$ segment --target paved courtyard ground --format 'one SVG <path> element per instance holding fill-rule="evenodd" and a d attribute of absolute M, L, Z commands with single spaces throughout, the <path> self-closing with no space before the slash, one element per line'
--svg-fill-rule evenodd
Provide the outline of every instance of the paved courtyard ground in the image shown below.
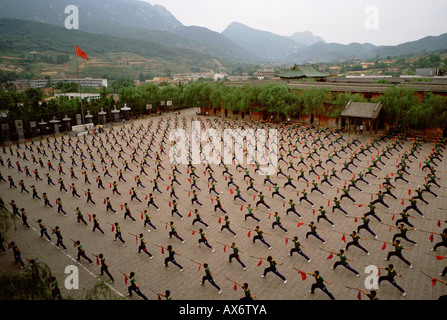
<path fill-rule="evenodd" d="M 342 207 L 348 212 L 349 217 L 337 210 L 332 213 L 333 198 L 342 196 L 342 187 L 356 174 L 365 171 L 382 148 L 393 145 L 393 139 L 378 142 L 378 149 L 360 156 L 349 169 L 353 172 L 341 171 L 344 161 L 361 146 L 371 142 L 368 132 L 358 135 L 360 142 L 333 160 L 337 164 L 325 163 L 328 155 L 357 136 L 344 134 L 342 144 L 327 148 L 330 140 L 335 141 L 336 135 L 327 139 L 304 127 L 297 131 L 280 129 L 279 134 L 285 139 L 283 155 L 286 162 L 279 162 L 284 174 L 290 174 L 297 189 L 290 186 L 283 187 L 287 178 L 273 174 L 271 180 L 277 183 L 286 201 L 293 199 L 302 218 L 292 213 L 286 214 L 289 205 L 276 195 L 272 198 L 273 187 L 264 183 L 265 176 L 254 172 L 256 168 L 243 163 L 248 169 L 258 191 L 263 193 L 271 211 L 261 204 L 254 213 L 260 222 L 244 217 L 247 211 L 240 199 L 233 200 L 235 186 L 228 187 L 222 166 L 211 165 L 223 208 L 227 211 L 235 237 L 227 230 L 221 231 L 224 213 L 214 209 L 216 193 L 209 194 L 208 174 L 202 164 L 196 165 L 198 199 L 204 205 L 191 204 L 192 193 L 188 165 L 178 165 L 177 179 L 181 186 L 174 184 L 182 220 L 178 215 L 171 216 L 172 202 L 168 188 L 172 174 L 169 158 L 169 134 L 174 128 L 176 119 L 180 129 L 185 124 L 190 133 L 192 120 L 200 120 L 206 130 L 212 125 L 220 131 L 241 125 L 241 120 L 196 115 L 194 110 L 188 109 L 176 116 L 172 113 L 140 120 L 106 129 L 104 133 L 77 138 L 71 137 L 71 147 L 65 146 L 63 169 L 66 175 L 57 174 L 58 160 L 53 160 L 48 145 L 54 148 L 54 137 L 41 140 L 47 156 L 38 153 L 39 140 L 35 140 L 32 153 L 20 144 L 19 155 L 25 153 L 29 161 L 17 157 L 17 145 L 1 154 L 4 164 L 0 169 L 4 178 L 12 176 L 18 189 L 10 188 L 7 182 L 0 182 L 0 194 L 6 204 L 14 199 L 19 208 L 25 208 L 31 229 L 23 228 L 20 218 L 16 218 L 17 228 L 5 235 L 8 242 L 15 241 L 22 253 L 22 259 L 35 258 L 48 264 L 58 280 L 63 296 L 83 300 L 86 292 L 99 280 L 100 269 L 93 254 L 103 253 L 115 281 L 108 284 L 118 296 L 127 297 L 127 285 L 123 273 L 135 272 L 137 283 L 150 301 L 168 289 L 175 300 L 237 300 L 244 296 L 242 289 L 233 290 L 234 282 L 247 283 L 257 300 L 329 300 L 328 296 L 320 290 L 308 294 L 314 279 L 310 276 L 303 280 L 298 270 L 309 272 L 319 271 L 322 277 L 333 283 L 325 285 L 337 300 L 356 300 L 358 291 L 346 287 L 360 288 L 368 292 L 364 282 L 370 274 L 365 272 L 366 266 L 387 267 L 391 262 L 402 277 L 396 277 L 396 282 L 407 292 L 405 297 L 389 282 L 382 282 L 377 292 L 380 300 L 436 300 L 447 293 L 447 286 L 439 282 L 432 284 L 433 277 L 446 281 L 446 277 L 438 275 L 446 266 L 447 259 L 436 259 L 437 255 L 447 256 L 447 247 L 430 250 L 442 238 L 435 234 L 430 241 L 430 231 L 441 233 L 446 227 L 447 172 L 445 161 L 434 160 L 438 181 L 442 188 L 431 187 L 438 197 L 423 193 L 429 205 L 417 200 L 424 217 L 409 209 L 414 229 L 407 234 L 417 245 L 402 239 L 404 257 L 412 263 L 412 269 L 396 257 L 384 261 L 393 246 L 383 241 L 391 241 L 398 230 L 391 227 L 400 216 L 392 216 L 409 205 L 409 193 L 414 196 L 416 188 L 423 185 L 427 174 L 421 167 L 434 146 L 432 142 L 424 142 L 416 154 L 418 159 L 410 157 L 409 174 L 403 175 L 410 182 L 394 181 L 401 156 L 410 150 L 412 139 L 405 140 L 398 151 L 392 149 L 390 159 L 382 158 L 385 165 L 379 164 L 381 170 L 374 169 L 377 179 L 369 175 L 365 178 L 370 184 L 356 183 L 362 191 L 351 189 L 350 193 L 357 203 L 343 198 Z M 398 198 L 384 197 L 389 209 L 377 204 L 377 213 L 383 223 L 370 216 L 370 225 L 378 239 L 364 230 L 360 231 L 360 243 L 369 251 L 369 255 L 353 245 L 345 252 L 350 266 L 359 272 L 359 277 L 342 266 L 331 270 L 338 257 L 329 254 L 345 248 L 351 237 L 341 234 L 353 232 L 362 222 L 358 218 L 368 211 L 367 205 L 379 191 L 386 175 L 392 176 L 391 182 L 397 189 L 391 191 Z M 304 147 L 304 140 L 311 149 L 315 146 L 325 169 L 335 168 L 340 179 L 330 178 L 332 185 L 318 185 L 323 194 L 311 192 L 312 185 L 297 179 L 299 172 L 287 169 L 290 159 L 297 170 L 304 169 L 306 179 L 320 183 L 323 178 L 321 168 L 316 169 L 317 175 L 309 172 L 315 160 L 307 159 L 309 150 Z M 255 191 L 249 189 L 244 174 L 236 165 L 229 165 L 229 171 L 240 188 L 242 197 L 255 208 L 259 199 Z M 64 287 L 65 268 L 71 264 L 79 269 L 79 290 L 69 290 Z M 164 153 L 160 154 L 162 167 L 158 185 L 162 193 L 152 191 L 156 165 L 155 155 L 165 132 Z M 0 271 L 21 270 L 10 249 L 0 256 Z M 282 265 L 277 266 L 278 271 L 287 279 L 287 283 L 271 272 L 264 278 L 260 276 L 269 263 L 259 258 L 270 256 Z M 222 294 L 208 282 L 201 286 L 204 269 L 195 262 L 208 263 Z M 176 261 L 185 269 L 181 272 L 174 264 L 163 265 L 168 253 L 160 247 L 171 245 L 178 254 Z M 228 257 L 232 250 L 222 245 L 236 243 L 246 270 L 235 260 L 228 262 Z M 298 238 L 310 262 L 298 254 L 289 255 L 293 236 Z M 82 259 L 77 263 L 77 251 L 71 240 L 80 240 L 93 265 Z M 153 134 L 155 138 L 146 169 L 147 176 L 140 172 L 140 166 Z M 56 226 L 60 226 L 67 252 L 55 246 L 56 236 L 50 230 Z M 53 209 L 44 206 L 44 201 L 32 198 L 30 185 L 35 185 L 40 197 L 46 192 Z M 320 228 L 318 232 L 326 244 L 313 237 L 305 238 L 311 220 Z M 153 259 L 143 252 L 137 254 L 139 243 L 135 235 L 143 234 Z M 199 235 L 193 231 L 202 227 L 215 253 L 203 244 L 198 246 Z M 271 249 L 259 241 L 253 242 L 255 226 L 260 226 Z M 124 160 L 118 158 L 119 145 L 115 145 L 110 130 L 114 132 L 117 140 L 125 152 L 123 156 L 132 171 L 124 170 Z M 126 246 L 119 240 L 115 241 L 111 225 L 119 222 Z M 41 219 L 49 231 L 51 242 L 41 238 L 37 219 Z M 157 230 L 149 226 L 144 227 L 141 212 L 147 209 Z M 173 220 L 178 233 L 185 243 L 169 235 L 170 228 L 164 224 Z M 105 236 L 97 230 L 92 232 L 93 224 L 88 218 L 96 213 Z M 86 157 L 85 164 L 91 185 L 85 184 L 80 155 L 81 149 Z M 287 233 L 276 226 L 272 229 L 274 211 L 279 213 Z M 198 209 L 208 228 L 199 223 L 192 225 L 194 209 Z M 335 226 L 324 220 L 316 221 L 321 205 Z M 83 212 L 87 227 L 76 221 L 75 207 Z M 127 203 L 136 223 L 125 217 L 121 205 Z M 107 211 L 103 201 L 108 195 L 117 214 Z M 55 201 L 60 196 L 67 216 L 57 212 Z M 17 160 L 23 168 L 27 165 L 32 176 L 28 177 L 16 169 Z M 111 176 L 105 176 L 98 151 L 102 153 Z M 304 188 L 314 205 L 299 201 Z M 78 179 L 70 178 L 71 155 L 78 165 L 73 168 Z M 153 193 L 158 210 L 154 206 L 148 207 L 148 193 Z M 116 180 L 121 196 L 113 195 L 110 186 Z M 69 188 L 73 182 L 82 198 L 73 197 Z M 86 202 L 87 187 L 91 189 L 95 205 Z M 60 191 L 57 181 L 62 176 L 68 192 Z M 30 193 L 21 193 L 18 182 L 22 179 Z M 32 162 L 31 155 L 43 160 L 44 168 Z M 134 187 L 141 202 L 130 197 L 129 190 Z M 92 171 L 88 146 L 99 174 Z M 50 173 L 55 185 L 47 185 L 45 173 Z M 105 189 L 97 188 L 96 177 L 102 178 Z M 292 142 L 292 157 L 287 157 L 288 141 Z M 123 169 L 124 182 L 118 180 L 118 170 Z M 135 178 L 138 174 L 145 188 L 138 186 Z M 298 165 L 300 154 L 305 157 L 305 165 Z M 42 181 L 36 180 L 33 173 L 37 168 Z M 55 171 L 48 171 L 47 161 L 52 163 Z M 313 137 L 319 137 L 323 140 L 313 145 Z M 8 157 L 15 168 L 7 168 Z M 133 162 L 131 155 L 135 149 L 138 153 Z M 112 157 L 118 168 L 110 167 Z M 322 142 L 328 150 L 318 149 Z M 105 145 L 98 149 L 101 137 Z M 131 299 L 141 300 L 135 293 Z M 68 143 L 68 134 L 63 140 Z"/>

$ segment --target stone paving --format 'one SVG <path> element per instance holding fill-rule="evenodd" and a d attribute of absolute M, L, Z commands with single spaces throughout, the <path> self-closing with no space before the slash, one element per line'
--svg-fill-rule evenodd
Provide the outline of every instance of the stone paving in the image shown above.
<path fill-rule="evenodd" d="M 326 184 L 320 186 L 324 196 L 315 191 L 302 180 L 296 181 L 298 174 L 280 162 L 283 171 L 293 177 L 297 190 L 289 186 L 279 189 L 287 200 L 293 199 L 302 218 L 292 214 L 285 215 L 288 206 L 277 196 L 273 197 L 268 183 L 264 185 L 264 176 L 254 172 L 255 168 L 247 165 L 258 191 L 262 191 L 271 210 L 261 205 L 253 212 L 262 222 L 248 218 L 245 222 L 246 208 L 241 209 L 242 200 L 234 200 L 224 176 L 222 166 L 212 165 L 223 208 L 228 212 L 236 238 L 227 230 L 220 231 L 219 216 L 225 215 L 218 210 L 214 212 L 215 194 L 208 194 L 208 176 L 203 174 L 205 168 L 203 164 L 195 165 L 200 191 L 197 196 L 204 207 L 191 204 L 189 176 L 186 165 L 177 166 L 182 174 L 176 174 L 181 186 L 176 186 L 179 210 L 183 217 L 171 216 L 169 180 L 172 171 L 169 159 L 169 134 L 165 139 L 165 154 L 161 154 L 162 163 L 160 187 L 162 194 L 152 190 L 152 181 L 155 177 L 155 147 L 150 153 L 153 159 L 147 158 L 149 166 L 144 167 L 148 175 L 140 174 L 145 189 L 136 185 L 135 176 L 139 174 L 139 166 L 150 140 L 150 134 L 155 132 L 155 146 L 158 147 L 169 119 L 171 126 L 166 131 L 174 129 L 173 113 L 135 121 L 112 129 L 117 133 L 124 129 L 128 138 L 134 134 L 130 144 L 118 137 L 132 172 L 123 170 L 126 183 L 120 181 L 117 186 L 122 196 L 112 195 L 111 183 L 118 180 L 117 169 L 124 169 L 123 160 L 118 159 L 118 145 L 113 152 L 110 144 L 104 144 L 119 168 L 111 168 L 109 158 L 105 157 L 111 177 L 104 177 L 97 149 L 91 145 L 92 135 L 81 137 L 78 145 L 87 157 L 85 161 L 91 186 L 84 183 L 76 139 L 72 137 L 72 148 L 65 147 L 64 182 L 69 192 L 59 191 L 57 165 L 58 161 L 53 160 L 45 138 L 42 141 L 48 157 L 26 150 L 23 143 L 18 153 L 26 152 L 29 162 L 16 157 L 16 145 L 12 146 L 13 155 L 5 148 L 7 154 L 1 153 L 5 166 L 0 168 L 4 179 L 11 174 L 19 189 L 10 188 L 7 182 L 0 182 L 0 193 L 5 203 L 15 200 L 19 208 L 26 208 L 30 230 L 23 227 L 20 219 L 16 218 L 16 229 L 6 235 L 7 241 L 15 241 L 21 250 L 23 259 L 36 258 L 47 263 L 58 280 L 63 296 L 75 299 L 84 299 L 86 291 L 98 281 L 100 269 L 93 254 L 103 253 L 115 282 L 107 282 L 118 296 L 127 297 L 127 286 L 123 273 L 135 272 L 141 291 L 151 300 L 157 300 L 157 294 L 169 289 L 174 300 L 237 300 L 244 296 L 241 289 L 234 291 L 232 281 L 247 282 L 258 300 L 328 300 L 328 296 L 318 289 L 313 295 L 308 292 L 314 281 L 312 276 L 303 281 L 297 270 L 308 272 L 318 270 L 325 279 L 333 283 L 326 286 L 337 300 L 357 300 L 357 291 L 346 287 L 365 289 L 365 267 L 369 265 L 384 267 L 391 263 L 402 277 L 395 280 L 407 292 L 405 297 L 388 282 L 382 282 L 378 291 L 378 297 L 383 300 L 434 300 L 447 293 L 447 287 L 439 282 L 433 285 L 430 276 L 446 281 L 445 277 L 437 275 L 446 267 L 446 259 L 438 260 L 435 255 L 447 255 L 447 248 L 441 247 L 435 252 L 430 250 L 441 238 L 436 234 L 431 242 L 429 231 L 441 232 L 446 226 L 446 162 L 435 161 L 441 189 L 437 187 L 432 188 L 439 197 L 424 193 L 429 205 L 417 202 L 425 218 L 410 209 L 411 221 L 417 229 L 408 233 L 409 238 L 417 242 L 417 246 L 403 239 L 404 255 L 414 267 L 410 268 L 395 256 L 385 262 L 386 255 L 393 248 L 389 243 L 382 251 L 383 241 L 391 241 L 397 230 L 388 226 L 396 221 L 391 213 L 398 213 L 408 205 L 409 192 L 424 184 L 425 173 L 420 166 L 433 147 L 433 143 L 423 143 L 416 159 L 410 157 L 408 183 L 391 180 L 398 190 L 392 190 L 397 199 L 384 197 L 390 209 L 377 205 L 383 225 L 371 216 L 371 226 L 377 235 L 377 239 L 362 229 L 359 235 L 368 239 L 360 242 L 370 252 L 369 256 L 354 246 L 344 253 L 353 261 L 348 263 L 360 273 L 359 277 L 343 267 L 330 270 L 337 258 L 328 259 L 330 252 L 345 248 L 349 237 L 343 242 L 341 232 L 350 233 L 361 223 L 353 218 L 367 212 L 366 206 L 379 190 L 384 177 L 396 173 L 396 166 L 401 155 L 410 148 L 411 140 L 406 140 L 399 152 L 393 149 L 391 159 L 381 158 L 386 163 L 373 171 L 379 178 L 365 177 L 371 184 L 357 183 L 363 192 L 353 189 L 350 193 L 357 203 L 344 199 L 342 207 L 350 213 L 348 217 L 339 211 L 332 213 L 330 199 L 341 196 L 340 189 L 353 175 L 345 171 L 341 173 L 342 163 L 349 154 L 340 153 L 341 159 L 335 158 L 336 165 L 325 164 L 327 151 L 320 151 L 325 169 L 336 168 L 341 181 L 331 178 L 332 187 Z M 211 122 L 221 129 L 233 120 L 221 118 L 198 116 L 190 108 L 178 115 L 178 125 L 182 127 L 184 119 L 190 129 L 192 120 L 201 120 L 207 129 Z M 241 194 L 254 208 L 258 198 L 253 190 L 246 191 L 247 183 L 235 165 L 228 166 L 241 190 Z M 64 287 L 65 267 L 75 265 L 79 270 L 79 290 L 69 290 Z M 35 184 L 40 197 L 45 191 L 54 209 L 45 207 L 43 200 L 33 199 L 31 194 L 21 193 L 18 183 L 22 178 L 28 190 Z M 271 255 L 279 263 L 278 270 L 287 280 L 286 284 L 272 272 L 261 278 L 268 262 L 259 258 Z M 20 272 L 20 266 L 14 262 L 12 249 L 0 256 L 0 271 L 13 269 Z M 175 260 L 185 268 L 182 272 L 173 264 L 163 266 L 167 254 L 159 246 L 171 245 L 179 255 Z M 201 286 L 204 269 L 195 262 L 208 263 L 222 294 L 208 282 Z M 293 243 L 284 236 L 291 238 L 297 236 L 304 247 L 303 252 L 312 259 L 309 263 L 299 254 L 288 255 Z M 239 246 L 241 259 L 247 267 L 245 271 L 237 261 L 227 262 L 232 249 L 222 246 L 234 242 Z M 64 252 L 55 246 L 56 238 L 51 231 L 56 225 L 60 227 L 68 250 Z M 76 261 L 77 251 L 71 239 L 80 240 L 93 265 L 84 260 Z M 326 240 L 325 244 L 313 237 L 305 238 L 310 220 L 316 222 L 319 234 Z M 153 260 L 143 252 L 139 253 L 135 234 L 143 233 Z M 265 239 L 271 245 L 271 249 L 259 241 L 253 242 L 254 231 L 247 230 L 259 225 L 265 233 Z M 300 158 L 294 157 L 295 169 L 304 168 L 306 179 L 320 181 L 316 175 L 307 173 L 314 160 L 306 159 L 306 166 L 296 166 Z M 370 164 L 372 155 L 368 155 L 355 162 L 359 168 L 349 167 L 355 174 L 363 171 Z M 34 221 L 40 218 L 50 231 L 51 243 L 40 237 L 38 224 Z M 204 245 L 198 246 L 199 235 L 192 232 L 202 227 L 215 252 Z M 126 245 L 114 240 L 111 224 L 119 222 Z M 268 215 L 277 210 L 288 233 L 276 227 L 272 229 L 273 216 Z M 143 226 L 141 211 L 147 209 L 157 230 Z M 178 233 L 185 241 L 168 237 L 169 228 L 164 223 L 174 221 Z M 193 226 L 194 213 L 188 214 L 197 207 L 204 221 L 209 224 L 209 228 L 197 223 Z M 93 223 L 87 219 L 95 213 L 105 234 L 92 231 Z M 324 206 L 334 227 L 324 220 L 317 221 L 319 206 Z M 49 171 L 46 166 L 49 159 L 56 171 L 50 173 L 56 186 L 48 186 L 45 175 Z M 74 149 L 79 156 L 73 156 L 78 166 L 73 169 L 78 179 L 70 178 L 71 156 Z M 142 141 L 136 163 L 131 161 L 130 155 L 142 137 L 147 139 Z M 145 194 L 154 193 L 159 210 L 152 206 L 148 208 Z M 17 172 L 16 161 L 29 167 L 32 177 Z M 76 222 L 75 207 L 80 207 L 88 226 Z M 124 217 L 121 207 L 126 201 L 136 222 Z M 90 145 L 99 175 L 92 172 L 87 145 Z M 62 199 L 67 216 L 57 212 L 55 201 L 58 196 Z M 103 201 L 107 195 L 118 214 L 106 211 Z M 304 188 L 315 206 L 298 201 Z M 270 178 L 282 188 L 287 179 L 275 174 Z M 96 205 L 86 202 L 85 190 L 91 188 Z M 68 188 L 74 182 L 82 198 L 73 197 Z M 42 158 L 45 168 L 32 163 L 31 154 Z M 360 146 L 370 142 L 369 134 L 359 134 Z M 300 143 L 293 157 L 309 152 Z M 131 187 L 135 188 L 141 202 L 131 198 L 129 191 Z M 105 190 L 98 188 L 95 180 L 98 175 L 102 178 Z M 35 180 L 33 172 L 38 167 L 42 181 Z M 379 142 L 380 148 L 392 144 L 392 139 Z M 96 134 L 96 147 L 101 136 L 105 140 L 105 133 Z M 356 136 L 344 134 L 345 141 L 351 140 Z M 15 168 L 7 168 L 8 157 Z M 53 146 L 54 137 L 49 137 L 49 145 Z M 142 134 L 150 123 L 152 129 Z M 141 300 L 135 293 L 131 299 Z M 291 159 L 282 151 L 287 162 Z M 161 130 L 154 131 L 158 123 Z M 317 168 L 318 175 L 324 171 Z"/>

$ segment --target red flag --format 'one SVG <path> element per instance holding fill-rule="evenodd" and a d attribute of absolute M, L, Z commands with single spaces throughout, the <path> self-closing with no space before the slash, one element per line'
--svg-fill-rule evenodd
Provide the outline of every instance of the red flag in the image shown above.
<path fill-rule="evenodd" d="M 82 51 L 79 47 L 75 45 L 76 53 L 76 55 L 81 57 L 87 60 L 89 60 L 89 59 L 86 53 Z"/>

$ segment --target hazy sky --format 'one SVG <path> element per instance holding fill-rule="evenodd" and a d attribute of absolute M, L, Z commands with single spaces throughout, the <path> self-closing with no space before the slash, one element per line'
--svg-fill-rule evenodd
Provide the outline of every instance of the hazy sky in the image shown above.
<path fill-rule="evenodd" d="M 447 32 L 447 0 L 292 0 L 143 0 L 150 3 L 162 5 L 168 10 L 185 26 L 193 25 L 205 27 L 221 33 L 231 22 L 237 21 L 255 29 L 272 32 L 280 35 L 287 36 L 299 31 L 312 31 L 314 35 L 321 36 L 325 41 L 345 44 L 353 42 L 370 43 L 377 45 L 394 45 L 404 42 L 416 40 L 429 35 L 436 36 Z"/>

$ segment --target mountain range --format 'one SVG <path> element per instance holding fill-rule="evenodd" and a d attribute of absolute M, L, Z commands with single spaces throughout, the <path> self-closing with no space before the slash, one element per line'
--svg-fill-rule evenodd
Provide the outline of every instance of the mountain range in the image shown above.
<path fill-rule="evenodd" d="M 291 33 L 291 36 L 281 36 L 267 31 L 257 30 L 238 22 L 233 22 L 221 33 L 199 26 L 185 26 L 163 6 L 151 4 L 143 1 L 127 0 L 1 0 L 0 5 L 0 18 L 4 23 L 6 18 L 37 22 L 65 29 L 64 22 L 68 15 L 65 11 L 66 6 L 75 5 L 79 10 L 79 32 L 117 38 L 112 41 L 131 40 L 146 42 L 148 46 L 155 47 L 159 50 L 168 52 L 172 58 L 172 49 L 189 56 L 196 51 L 198 58 L 207 60 L 212 57 L 218 60 L 217 64 L 242 63 L 283 63 L 287 64 L 304 63 L 332 62 L 349 59 L 368 59 L 380 57 L 414 54 L 447 48 L 447 33 L 439 36 L 428 36 L 422 39 L 393 46 L 377 46 L 367 43 L 353 43 L 346 45 L 326 42 L 320 37 L 309 31 Z M 2 34 L 4 42 L 9 37 L 16 37 L 14 29 L 9 27 L 8 34 Z M 27 33 L 22 29 L 21 37 L 27 37 Z M 32 33 L 38 38 L 38 34 Z"/>

